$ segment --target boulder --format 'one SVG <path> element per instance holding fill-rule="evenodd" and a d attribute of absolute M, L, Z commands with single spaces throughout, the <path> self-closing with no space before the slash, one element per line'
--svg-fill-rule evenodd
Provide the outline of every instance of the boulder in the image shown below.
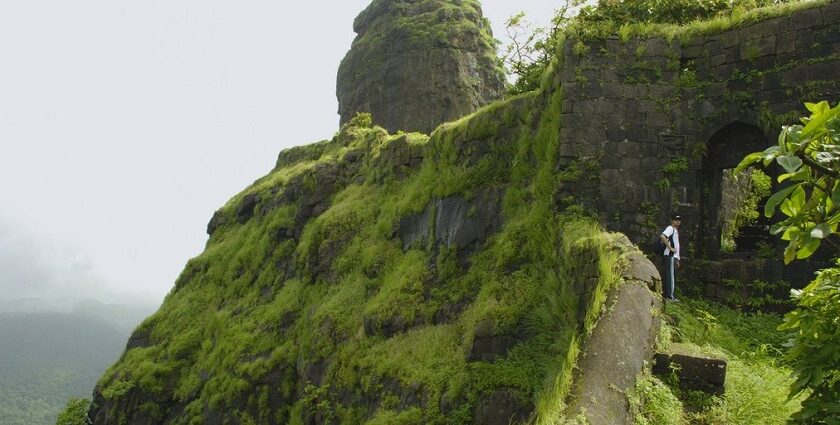
<path fill-rule="evenodd" d="M 504 89 L 504 76 L 495 52 L 495 44 L 490 28 L 477 2 L 453 0 L 374 0 L 354 21 L 354 30 L 357 34 L 350 50 L 342 61 L 337 76 L 337 94 L 340 118 L 342 125 L 361 112 L 371 112 L 374 122 L 393 133 L 399 130 L 429 133 L 441 123 L 461 117 L 502 96 Z"/>

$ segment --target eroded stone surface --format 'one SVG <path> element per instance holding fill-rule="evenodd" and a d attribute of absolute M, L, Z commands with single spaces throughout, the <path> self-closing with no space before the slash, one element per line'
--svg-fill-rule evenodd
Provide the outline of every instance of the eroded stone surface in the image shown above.
<path fill-rule="evenodd" d="M 504 89 L 504 77 L 497 61 L 490 28 L 477 1 L 390 0 L 375 0 L 355 19 L 354 28 L 357 36 L 338 70 L 337 93 L 341 123 L 345 123 L 359 112 L 371 112 L 374 122 L 393 132 L 399 130 L 429 133 L 442 122 L 449 121 L 471 113 L 481 106 L 501 97 Z"/>
<path fill-rule="evenodd" d="M 636 379 L 652 356 L 655 339 L 659 326 L 659 320 L 655 312 L 661 308 L 661 301 L 648 289 L 646 284 L 638 281 L 621 285 L 613 290 L 604 308 L 605 314 L 600 318 L 594 331 L 584 345 L 569 403 L 569 417 L 582 413 L 592 425 L 633 424 L 626 395 L 635 385 Z"/>

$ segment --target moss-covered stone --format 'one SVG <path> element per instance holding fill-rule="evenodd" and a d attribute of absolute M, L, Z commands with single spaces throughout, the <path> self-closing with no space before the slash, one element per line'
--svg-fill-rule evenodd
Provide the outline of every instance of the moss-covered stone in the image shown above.
<path fill-rule="evenodd" d="M 497 57 L 489 24 L 483 16 L 478 0 L 423 0 L 419 1 L 399 0 L 374 0 L 354 21 L 354 31 L 358 34 L 338 71 L 337 95 L 342 124 L 359 112 L 371 112 L 374 122 L 393 132 L 399 130 L 429 133 L 439 124 L 468 114 L 488 103 L 501 97 L 504 89 L 504 75 Z"/>

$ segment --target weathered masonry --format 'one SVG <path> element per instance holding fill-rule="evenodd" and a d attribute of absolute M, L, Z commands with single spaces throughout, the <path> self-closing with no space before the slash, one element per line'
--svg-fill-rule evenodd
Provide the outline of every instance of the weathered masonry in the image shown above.
<path fill-rule="evenodd" d="M 561 154 L 563 162 L 586 159 L 596 162 L 599 174 L 584 192 L 609 228 L 626 233 L 634 242 L 645 244 L 667 221 L 668 214 L 675 211 L 686 217 L 681 232 L 687 244 L 686 256 L 712 261 L 705 265 L 712 270 L 705 282 L 713 296 L 720 281 L 736 278 L 774 280 L 802 283 L 813 278 L 807 265 L 792 271 L 777 267 L 767 271 L 751 254 L 725 255 L 720 252 L 721 170 L 733 168 L 747 153 L 763 149 L 775 143 L 781 125 L 797 122 L 796 117 L 804 112 L 803 102 L 826 100 L 837 102 L 840 85 L 840 2 L 833 3 L 738 27 L 715 34 L 698 35 L 686 41 L 651 38 L 646 39 L 566 40 L 564 52 L 564 69 L 556 83 L 564 90 Z M 761 269 L 751 276 L 748 269 Z M 725 268 L 719 260 L 730 261 Z"/>

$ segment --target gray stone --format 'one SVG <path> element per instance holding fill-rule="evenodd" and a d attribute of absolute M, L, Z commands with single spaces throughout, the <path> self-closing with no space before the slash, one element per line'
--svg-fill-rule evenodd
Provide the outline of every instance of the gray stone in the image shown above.
<path fill-rule="evenodd" d="M 684 389 L 705 391 L 710 393 L 719 395 L 724 393 L 724 388 L 727 364 L 726 360 L 702 357 L 698 357 L 684 354 L 675 354 L 671 356 L 671 366 L 678 365 L 679 371 L 680 387 Z"/>
<path fill-rule="evenodd" d="M 830 81 L 835 80 L 840 80 L 840 61 L 834 61 L 836 62 L 816 63 L 809 66 L 809 76 L 811 80 L 826 80 Z"/>
<path fill-rule="evenodd" d="M 822 15 L 823 22 L 828 23 L 836 23 L 840 22 L 840 2 L 834 1 L 824 6 L 821 11 Z"/>
<path fill-rule="evenodd" d="M 721 38 L 722 46 L 725 48 L 729 48 L 738 45 L 740 42 L 739 32 L 736 30 L 732 30 L 726 32 L 722 34 Z"/>
<path fill-rule="evenodd" d="M 604 308 L 604 312 L 591 336 L 584 344 L 570 397 L 568 413 L 570 419 L 581 413 L 591 425 L 633 424 L 625 394 L 634 387 L 636 378 L 652 358 L 654 342 L 659 326 L 659 319 L 653 312 L 661 308 L 661 302 L 647 287 L 645 283 L 624 283 L 612 291 Z"/>
<path fill-rule="evenodd" d="M 359 112 L 371 112 L 374 122 L 394 133 L 398 130 L 430 132 L 441 123 L 469 114 L 483 105 L 500 98 L 504 90 L 504 78 L 495 62 L 495 49 L 485 40 L 492 35 L 482 16 L 468 11 L 466 5 L 460 10 L 456 3 L 444 3 L 427 0 L 383 0 L 374 2 L 357 16 L 354 26 L 357 36 L 338 70 L 337 93 L 341 123 L 345 123 Z M 438 17 L 434 22 L 428 18 L 436 12 Z"/>
<path fill-rule="evenodd" d="M 206 231 L 208 235 L 212 235 L 215 231 L 215 230 L 224 225 L 228 221 L 226 217 L 221 210 L 217 210 L 213 215 L 211 219 L 208 223 Z"/>
<path fill-rule="evenodd" d="M 248 194 L 244 196 L 242 201 L 238 207 L 236 212 L 237 220 L 240 224 L 244 223 L 252 217 L 253 217 L 255 208 L 260 198 L 255 194 Z"/>
<path fill-rule="evenodd" d="M 781 33 L 776 36 L 776 53 L 784 53 L 791 52 L 795 51 L 795 32 L 791 31 Z"/>
<path fill-rule="evenodd" d="M 816 26 L 822 25 L 822 12 L 817 8 L 807 10 L 791 15 L 789 19 L 789 24 L 792 29 L 799 30 Z"/>
<path fill-rule="evenodd" d="M 808 80 L 809 70 L 808 65 L 800 65 L 794 68 L 783 72 L 782 75 L 782 81 L 786 87 L 794 87 L 798 86 L 803 82 Z"/>

